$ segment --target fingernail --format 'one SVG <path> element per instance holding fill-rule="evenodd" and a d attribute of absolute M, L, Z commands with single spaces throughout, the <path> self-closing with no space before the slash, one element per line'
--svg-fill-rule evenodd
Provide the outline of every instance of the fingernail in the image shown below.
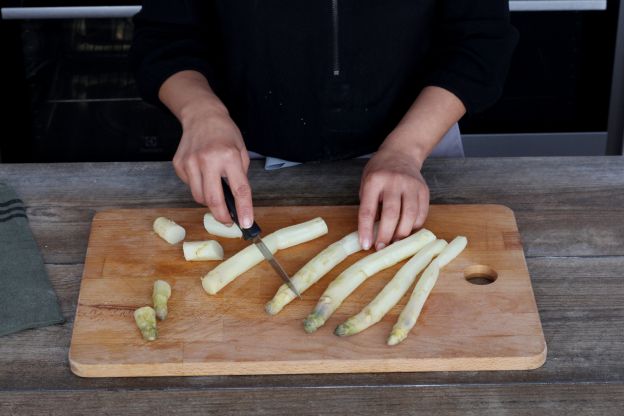
<path fill-rule="evenodd" d="M 368 239 L 363 239 L 361 243 L 363 249 L 366 250 L 370 249 L 371 245 L 371 241 Z"/>
<path fill-rule="evenodd" d="M 377 251 L 381 250 L 387 246 L 383 243 L 379 243 L 376 245 L 376 249 Z"/>
<path fill-rule="evenodd" d="M 242 227 L 246 229 L 251 227 L 253 223 L 251 219 L 249 218 L 244 218 L 242 222 Z"/>

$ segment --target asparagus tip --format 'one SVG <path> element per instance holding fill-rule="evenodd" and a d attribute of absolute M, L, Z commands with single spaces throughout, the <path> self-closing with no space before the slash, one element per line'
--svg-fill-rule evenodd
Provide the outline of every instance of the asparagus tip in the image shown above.
<path fill-rule="evenodd" d="M 346 336 L 351 335 L 350 326 L 346 323 L 342 323 L 335 328 L 334 334 L 338 336 Z"/>
<path fill-rule="evenodd" d="M 270 315 L 274 315 L 278 313 L 279 311 L 273 301 L 270 301 L 265 304 L 265 312 Z"/>
<path fill-rule="evenodd" d="M 315 332 L 318 328 L 324 324 L 322 317 L 318 316 L 319 315 L 313 313 L 308 316 L 304 321 L 304 328 L 306 332 L 310 333 Z"/>
<path fill-rule="evenodd" d="M 402 330 L 393 330 L 387 341 L 387 345 L 392 346 L 396 345 L 403 341 L 407 336 L 407 335 L 406 331 Z"/>

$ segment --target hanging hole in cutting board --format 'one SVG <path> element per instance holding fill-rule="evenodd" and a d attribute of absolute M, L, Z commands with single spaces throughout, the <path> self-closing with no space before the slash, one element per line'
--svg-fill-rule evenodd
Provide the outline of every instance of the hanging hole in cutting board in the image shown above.
<path fill-rule="evenodd" d="M 498 278 L 498 274 L 495 270 L 488 266 L 484 265 L 473 265 L 468 267 L 464 271 L 464 276 L 467 281 L 472 284 L 479 285 L 487 285 L 493 283 Z"/>

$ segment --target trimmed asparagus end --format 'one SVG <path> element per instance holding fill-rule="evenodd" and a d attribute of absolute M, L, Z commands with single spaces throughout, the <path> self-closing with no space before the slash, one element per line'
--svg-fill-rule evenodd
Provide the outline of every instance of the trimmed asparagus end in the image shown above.
<path fill-rule="evenodd" d="M 325 319 L 317 313 L 311 313 L 304 321 L 304 330 L 308 333 L 312 333 L 316 331 L 316 330 L 325 324 Z"/>
<path fill-rule="evenodd" d="M 156 340 L 157 336 L 156 319 L 156 314 L 153 308 L 148 306 L 144 306 L 135 310 L 134 315 L 135 321 L 137 325 L 140 330 L 142 335 L 145 340 L 150 341 Z"/>
<path fill-rule="evenodd" d="M 170 244 L 176 244 L 184 239 L 186 235 L 185 229 L 171 220 L 167 218 L 163 217 L 158 217 L 153 224 L 153 229 L 159 236 Z"/>
<path fill-rule="evenodd" d="M 224 256 L 224 251 L 221 245 L 217 241 L 211 240 L 205 240 L 207 241 L 184 242 L 183 245 L 183 253 L 186 261 L 200 261 L 223 260 Z"/>
<path fill-rule="evenodd" d="M 202 286 L 207 293 L 211 295 L 215 295 L 218 291 L 220 288 L 215 287 L 215 281 L 212 279 L 206 277 L 208 276 L 204 276 L 201 280 L 202 282 Z"/>
<path fill-rule="evenodd" d="M 166 319 L 168 311 L 167 304 L 168 300 L 171 295 L 171 287 L 166 281 L 158 280 L 154 282 L 152 299 L 156 316 L 160 321 Z"/>
<path fill-rule="evenodd" d="M 160 306 L 155 306 L 155 311 L 157 319 L 162 321 L 166 319 L 168 311 L 167 306 L 165 303 L 164 305 Z"/>
<path fill-rule="evenodd" d="M 207 232 L 213 235 L 228 238 L 242 238 L 242 233 L 239 227 L 234 224 L 227 226 L 223 224 L 216 220 L 212 214 L 208 213 L 204 215 L 204 226 Z"/>

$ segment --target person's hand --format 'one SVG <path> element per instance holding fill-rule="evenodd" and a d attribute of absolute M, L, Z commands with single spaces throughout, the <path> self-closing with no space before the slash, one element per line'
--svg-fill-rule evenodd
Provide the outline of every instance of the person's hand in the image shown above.
<path fill-rule="evenodd" d="M 253 213 L 251 189 L 247 177 L 247 173 L 250 161 L 240 131 L 228 114 L 224 113 L 202 113 L 198 111 L 197 115 L 187 118 L 183 124 L 183 135 L 173 160 L 173 164 L 177 174 L 190 188 L 195 201 L 208 206 L 211 212 L 218 221 L 230 225 L 232 221 L 225 204 L 221 179 L 223 177 L 227 178 L 236 202 L 236 207 L 241 227 L 248 228 L 253 224 Z"/>
<path fill-rule="evenodd" d="M 362 176 L 360 188 L 360 202 L 358 224 L 360 242 L 364 249 L 368 249 L 374 244 L 376 250 L 382 249 L 393 241 L 408 236 L 414 229 L 422 226 L 427 216 L 429 207 L 429 190 L 425 181 L 420 172 L 422 161 L 420 157 L 415 156 L 400 146 L 384 144 L 366 165 Z M 376 240 L 373 242 L 373 226 L 381 203 L 380 221 Z"/>

